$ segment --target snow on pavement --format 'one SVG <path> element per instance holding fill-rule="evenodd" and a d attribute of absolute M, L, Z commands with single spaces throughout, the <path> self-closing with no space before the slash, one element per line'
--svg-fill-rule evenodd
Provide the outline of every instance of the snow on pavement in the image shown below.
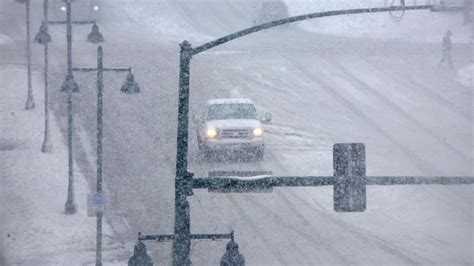
<path fill-rule="evenodd" d="M 278 176 L 286 173 L 308 175 L 332 175 L 332 143 L 361 141 L 367 144 L 367 175 L 428 175 L 409 155 L 415 155 L 429 163 L 428 169 L 438 174 L 455 175 L 472 175 L 472 163 L 466 162 L 472 143 L 470 139 L 472 132 L 466 122 L 472 122 L 471 116 L 466 120 L 462 112 L 453 112 L 445 102 L 453 102 L 461 110 L 472 106 L 468 100 L 457 94 L 443 91 L 446 83 L 452 92 L 467 90 L 461 86 L 456 87 L 450 74 L 441 75 L 436 71 L 437 57 L 436 53 L 416 54 L 421 61 L 415 64 L 409 56 L 401 57 L 396 53 L 385 54 L 385 60 L 342 54 L 327 59 L 313 52 L 308 58 L 293 56 L 288 59 L 275 57 L 264 61 L 268 67 L 262 68 L 260 62 L 266 58 L 248 58 L 232 68 L 247 70 L 229 77 L 230 96 L 256 98 L 257 109 L 271 112 L 275 120 L 267 126 L 269 155 L 263 163 L 263 170 L 273 170 Z M 333 223 L 339 224 L 349 232 L 360 236 L 360 246 L 367 246 L 372 240 L 421 264 L 472 264 L 472 217 L 473 186 L 394 186 L 390 187 L 370 186 L 368 190 L 367 212 L 351 214 L 334 213 L 332 209 L 332 188 L 301 188 L 285 191 L 295 210 L 312 223 L 327 229 Z M 345 250 L 351 247 L 350 242 L 335 241 L 330 243 L 344 252 L 344 256 L 351 253 Z M 360 259 L 353 257 L 351 262 L 364 265 L 371 264 L 370 258 Z M 422 75 L 403 73 L 410 72 L 412 67 L 426 74 Z M 285 213 L 280 220 L 287 220 L 296 215 Z M 274 195 L 265 199 L 265 205 L 278 197 Z M 397 151 L 396 141 L 404 146 L 403 150 Z M 280 164 L 283 169 L 277 172 L 273 164 Z M 455 150 L 461 151 L 451 156 L 442 156 Z M 397 58 L 403 62 L 409 62 L 409 68 L 398 62 Z M 417 44 L 408 44 L 407 49 L 417 48 Z M 384 253 L 373 252 L 379 259 Z M 444 172 L 435 172 L 434 167 L 441 168 Z M 328 219 L 317 223 L 322 215 Z M 325 90 L 322 82 L 333 89 Z M 433 71 L 429 71 L 431 62 L 434 62 Z M 253 259 L 251 251 L 244 254 Z M 398 264 L 388 259 L 387 264 Z M 444 135 L 450 141 L 445 144 Z M 315 231 L 307 231 L 310 236 Z M 433 97 L 439 93 L 441 98 Z M 294 226 L 300 230 L 303 226 Z M 431 152 L 436 149 L 442 152 Z"/>
<path fill-rule="evenodd" d="M 89 192 L 87 181 L 76 166 L 75 171 L 75 196 L 77 207 L 77 213 L 73 215 L 65 215 L 64 210 L 68 186 L 67 149 L 56 122 L 52 115 L 50 128 L 53 145 L 53 153 L 41 153 L 44 129 L 43 87 L 40 72 L 33 72 L 33 93 L 37 108 L 25 111 L 24 106 L 27 92 L 25 68 L 3 65 L 0 69 L 0 111 L 1 119 L 0 152 L 2 192 L 0 197 L 2 204 L 1 217 L 3 250 L 4 254 L 0 254 L 0 265 L 95 265 L 96 227 L 96 218 L 87 216 L 86 196 Z M 108 265 L 113 263 L 119 252 L 124 253 L 123 247 L 116 243 L 111 243 L 112 230 L 105 222 L 103 228 L 103 257 Z"/>
<path fill-rule="evenodd" d="M 474 74 L 474 63 L 472 63 L 458 70 L 457 73 L 456 80 L 463 85 L 467 87 L 472 89 L 473 87 L 472 78 Z"/>
<path fill-rule="evenodd" d="M 9 37 L 6 35 L 0 33 L 0 45 L 11 44 L 13 43 L 13 40 Z"/>
<path fill-rule="evenodd" d="M 70 216 L 63 215 L 67 184 L 66 151 L 61 141 L 59 131 L 53 122 L 55 146 L 54 154 L 42 154 L 39 150 L 42 142 L 41 91 L 35 91 L 36 109 L 28 112 L 23 110 L 26 93 L 26 85 L 12 83 L 1 88 L 0 93 L 7 93 L 19 88 L 13 95 L 2 95 L 1 102 L 2 131 L 0 145 L 6 151 L 0 151 L 0 160 L 15 167 L 2 170 L 3 189 L 9 188 L 1 198 L 4 206 L 5 228 L 11 237 L 5 237 L 6 255 L 13 264 L 92 264 L 95 254 L 95 219 L 86 217 L 84 204 L 88 186 L 76 167 L 76 199 L 79 209 L 78 215 Z M 368 211 L 361 214 L 336 214 L 332 212 L 331 189 L 302 189 L 286 194 L 294 203 L 300 215 L 293 219 L 294 223 L 280 223 L 292 230 L 301 230 L 301 221 L 295 219 L 301 217 L 323 228 L 323 234 L 331 244 L 342 249 L 351 248 L 346 256 L 358 250 L 332 236 L 334 232 L 327 230 L 328 220 L 349 229 L 360 238 L 361 246 L 373 247 L 363 242 L 370 242 L 404 254 L 411 251 L 422 255 L 414 261 L 421 261 L 428 257 L 432 263 L 460 264 L 472 262 L 472 217 L 472 187 L 454 188 L 448 191 L 444 188 L 431 187 L 429 191 L 423 187 L 402 189 L 392 188 L 369 188 Z M 309 128 L 299 127 L 297 122 L 318 121 L 312 117 L 308 119 L 283 113 L 284 108 L 292 109 L 287 95 L 299 96 L 294 90 L 307 91 L 316 86 L 304 83 L 309 79 L 295 67 L 293 62 L 280 67 L 294 78 L 287 82 L 297 87 L 283 91 L 281 97 L 272 92 L 272 103 L 282 102 L 280 112 L 274 112 L 276 120 L 295 121 L 291 124 L 274 124 L 273 130 L 284 135 L 275 137 L 276 154 L 287 160 L 285 167 L 288 172 L 298 171 L 313 174 L 331 170 L 330 148 L 335 139 L 314 123 Z M 366 37 L 377 29 L 378 33 L 391 32 L 394 27 L 406 29 L 403 25 L 410 20 L 408 12 L 403 23 L 392 22 L 386 14 L 382 19 L 390 21 L 383 29 L 377 21 L 356 21 L 359 28 L 367 28 L 365 33 L 327 19 L 310 22 L 319 25 L 332 22 L 321 29 L 334 29 L 335 25 L 340 27 L 339 35 L 355 33 Z M 264 244 L 278 245 L 271 241 L 277 238 L 273 233 L 274 228 L 256 224 L 255 230 L 238 231 L 247 238 L 240 241 L 244 255 L 257 259 L 262 264 L 272 260 L 262 255 L 269 250 L 251 250 L 251 243 L 255 237 L 254 231 L 263 231 L 258 234 Z M 13 76 L 24 82 L 26 74 L 23 69 L 6 69 L 1 72 L 1 81 Z M 286 151 L 292 146 L 303 149 L 309 153 L 307 159 L 295 156 L 291 151 Z M 275 84 L 278 79 L 274 74 L 259 70 L 254 72 L 263 74 L 261 83 L 267 79 Z M 345 121 L 352 118 L 344 112 L 344 106 L 335 104 L 333 110 L 339 111 L 341 120 Z M 319 104 L 332 105 L 331 96 L 318 93 Z M 203 244 L 203 250 L 194 254 L 206 254 L 200 259 L 203 265 L 209 262 L 208 249 Z M 437 42 L 445 30 L 433 27 L 433 40 Z M 322 113 L 320 124 L 338 126 Z M 379 170 L 386 174 L 396 164 L 390 163 L 389 167 L 379 166 Z M 314 244 L 302 252 L 312 259 Z M 295 106 L 301 106 L 308 94 L 295 99 Z M 273 247 L 277 252 L 286 251 L 287 245 Z M 344 133 L 344 128 L 334 131 L 335 138 Z M 260 213 L 258 207 L 254 213 L 262 220 L 265 213 Z M 312 227 L 302 237 L 319 231 Z M 405 31 L 400 36 L 420 36 Z M 381 260 L 386 258 L 381 253 L 372 252 Z M 35 73 L 35 84 L 40 84 L 40 77 Z M 106 251 L 107 258 L 114 259 L 112 252 Z M 333 256 L 326 261 L 337 261 L 339 257 Z M 240 211 L 236 217 L 243 223 L 251 219 L 239 219 Z M 456 31 L 453 37 L 455 42 L 460 35 Z M 444 250 L 447 254 L 435 254 L 439 250 Z M 148 16 L 156 20 L 150 9 Z M 224 31 L 220 28 L 208 34 Z M 152 26 L 163 25 L 160 20 Z M 250 95 L 244 87 L 243 95 Z M 300 252 L 296 244 L 292 250 Z M 254 98 L 265 99 L 256 94 Z M 169 32 L 174 32 L 176 28 L 170 28 Z M 33 165 L 25 167 L 19 163 Z M 375 25 L 372 29 L 365 24 Z M 235 223 L 229 217 L 229 224 Z M 59 244 L 66 248 L 58 249 Z M 419 20 L 415 25 L 423 24 Z M 345 85 L 341 82 L 333 85 Z M 285 89 L 276 85 L 276 89 Z M 313 158 L 322 158 L 316 162 Z M 48 168 L 43 170 L 45 162 Z M 359 256 L 366 258 L 366 253 Z M 374 19 L 380 16 L 370 16 Z"/>

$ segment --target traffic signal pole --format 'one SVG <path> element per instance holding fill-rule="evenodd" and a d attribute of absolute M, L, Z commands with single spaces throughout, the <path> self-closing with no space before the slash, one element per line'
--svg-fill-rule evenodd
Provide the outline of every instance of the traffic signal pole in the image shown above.
<path fill-rule="evenodd" d="M 179 88 L 178 130 L 177 139 L 176 175 L 175 184 L 175 220 L 174 233 L 175 237 L 173 243 L 173 265 L 190 265 L 191 263 L 189 256 L 190 252 L 190 212 L 189 203 L 186 198 L 190 193 L 190 186 L 186 186 L 186 182 L 190 175 L 187 171 L 188 138 L 189 88 L 190 63 L 191 57 L 191 45 L 185 40 L 180 46 L 180 65 Z"/>

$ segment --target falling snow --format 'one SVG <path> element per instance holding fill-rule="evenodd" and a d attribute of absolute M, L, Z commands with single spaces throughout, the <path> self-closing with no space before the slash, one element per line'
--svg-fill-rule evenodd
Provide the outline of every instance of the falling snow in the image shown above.
<path fill-rule="evenodd" d="M 195 265 L 405 265 L 472 265 L 474 248 L 473 67 L 472 46 L 473 34 L 472 15 L 462 11 L 463 0 L 446 1 L 446 7 L 436 0 L 405 0 L 406 6 L 435 4 L 433 10 L 400 10 L 324 17 L 288 24 L 270 21 L 319 12 L 350 9 L 385 8 L 404 1 L 256 0 L 83 0 L 72 3 L 71 20 L 84 22 L 73 24 L 69 76 L 65 20 L 67 6 L 59 0 L 49 0 L 49 32 L 52 42 L 48 44 L 48 117 L 45 111 L 44 46 L 33 41 L 43 19 L 43 0 L 30 0 L 31 90 L 36 108 L 25 110 L 28 88 L 25 4 L 12 1 L 0 1 L 0 119 L 1 234 L 0 265 L 96 265 L 96 225 L 101 224 L 101 258 L 103 265 L 166 265 L 191 263 Z M 443 36 L 450 30 L 452 66 L 443 63 Z M 65 215 L 65 204 L 68 197 L 78 211 Z M 41 152 L 47 129 L 52 150 Z M 64 86 L 78 93 L 67 94 L 60 89 Z M 189 258 L 179 257 L 176 252 L 189 253 Z M 261 23 L 268 27 L 281 24 L 258 32 Z M 104 207 L 103 220 L 95 215 Z"/>

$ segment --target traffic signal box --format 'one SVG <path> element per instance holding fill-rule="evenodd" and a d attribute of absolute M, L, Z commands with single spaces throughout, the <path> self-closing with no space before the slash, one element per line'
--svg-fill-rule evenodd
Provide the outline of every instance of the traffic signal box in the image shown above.
<path fill-rule="evenodd" d="M 334 187 L 334 210 L 337 212 L 363 212 L 366 208 L 366 182 L 365 178 L 366 174 L 365 145 L 362 143 L 338 143 L 333 146 L 333 154 L 334 176 L 335 180 Z"/>

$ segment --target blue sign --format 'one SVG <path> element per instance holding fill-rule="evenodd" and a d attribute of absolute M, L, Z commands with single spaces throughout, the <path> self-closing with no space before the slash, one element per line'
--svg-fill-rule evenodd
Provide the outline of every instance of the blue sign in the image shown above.
<path fill-rule="evenodd" d="M 92 204 L 95 205 L 103 205 L 104 203 L 104 198 L 102 193 L 97 193 L 93 195 Z"/>
<path fill-rule="evenodd" d="M 99 213 L 104 213 L 105 209 L 105 197 L 102 191 L 98 193 L 91 194 L 93 193 L 88 194 L 87 201 L 87 210 L 88 216 L 92 217 L 97 215 Z"/>

